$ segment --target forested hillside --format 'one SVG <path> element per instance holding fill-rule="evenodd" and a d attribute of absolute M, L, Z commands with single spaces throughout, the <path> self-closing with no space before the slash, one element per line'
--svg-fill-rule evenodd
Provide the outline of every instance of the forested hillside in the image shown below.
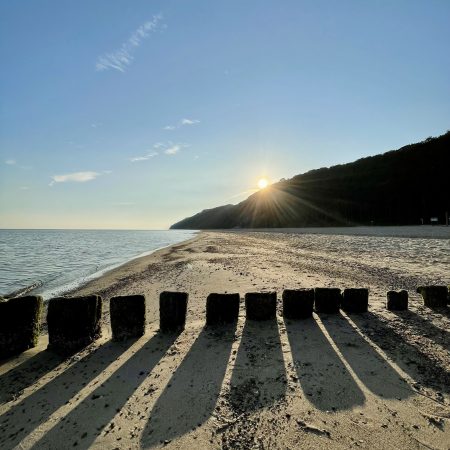
<path fill-rule="evenodd" d="M 437 217 L 440 223 L 444 223 L 446 210 L 450 212 L 450 131 L 443 135 L 379 155 L 364 158 L 351 163 L 314 170 L 274 184 L 263 190 L 259 191 L 237 205 L 228 205 L 206 210 L 172 225 L 174 229 L 253 228 L 266 227 L 340 226 L 357 225 L 403 225 L 429 223 L 431 217 Z"/>

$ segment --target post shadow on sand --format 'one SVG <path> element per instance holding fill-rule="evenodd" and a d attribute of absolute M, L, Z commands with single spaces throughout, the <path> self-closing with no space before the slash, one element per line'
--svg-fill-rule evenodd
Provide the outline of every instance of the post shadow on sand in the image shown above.
<path fill-rule="evenodd" d="M 157 333 L 151 337 L 149 341 L 133 354 L 105 381 L 84 400 L 66 415 L 64 419 L 31 447 L 36 449 L 49 448 L 57 448 L 63 441 L 66 446 L 75 446 L 79 449 L 88 449 L 102 432 L 104 428 L 116 415 L 155 367 L 178 337 L 179 333 Z"/>
<path fill-rule="evenodd" d="M 293 361 L 301 387 L 307 399 L 318 409 L 324 411 L 331 410 L 335 411 L 351 409 L 356 406 L 364 404 L 365 400 L 364 394 L 335 351 L 315 319 L 305 319 L 307 320 L 295 321 L 285 320 L 288 339 L 290 344 Z M 327 317 L 324 313 L 323 318 Z"/>
<path fill-rule="evenodd" d="M 39 389 L 12 407 L 0 417 L 0 429 L 6 431 L 0 434 L 0 449 L 11 449 L 17 446 L 23 439 L 47 420 L 49 416 L 71 399 L 87 384 L 98 375 L 122 353 L 130 344 L 119 344 L 108 342 L 94 349 Z"/>
<path fill-rule="evenodd" d="M 265 321 L 256 321 L 246 320 L 242 333 L 241 340 L 231 378 L 229 397 L 229 406 L 238 414 L 254 411 L 272 405 L 285 397 L 287 382 L 286 374 L 277 321 L 274 319 Z"/>
<path fill-rule="evenodd" d="M 438 390 L 446 393 L 450 393 L 450 373 L 446 368 L 439 365 L 437 361 L 431 358 L 423 351 L 406 341 L 401 334 L 397 332 L 376 314 L 369 312 L 360 316 L 356 315 L 352 317 L 353 322 L 364 332 L 371 331 L 370 339 L 380 347 L 385 353 L 389 355 L 402 370 L 407 373 L 417 382 L 429 387 L 433 386 Z"/>
<path fill-rule="evenodd" d="M 406 382 L 369 343 L 365 340 L 342 314 L 322 318 L 322 322 L 328 333 L 341 353 L 356 375 L 369 390 L 376 395 L 383 398 L 402 399 L 407 398 L 412 395 L 411 389 Z M 360 314 L 352 314 L 348 316 L 352 319 Z"/>
<path fill-rule="evenodd" d="M 404 311 L 390 311 L 394 314 L 400 319 L 407 324 L 415 328 L 417 332 L 422 334 L 425 332 L 428 338 L 441 346 L 448 351 L 450 351 L 450 333 L 448 330 L 440 328 L 435 325 L 431 322 L 429 318 L 424 317 L 415 312 L 410 310 Z"/>
<path fill-rule="evenodd" d="M 23 361 L 17 366 L 0 376 L 0 404 L 5 403 L 12 400 L 26 388 L 30 386 L 43 376 L 59 365 L 66 358 L 51 352 L 43 350 Z"/>
<path fill-rule="evenodd" d="M 236 324 L 214 327 L 207 327 L 203 328 L 153 407 L 148 421 L 143 432 L 141 446 L 146 448 L 182 435 L 205 422 L 211 415 L 215 408 L 227 367 L 233 342 L 235 338 Z"/>

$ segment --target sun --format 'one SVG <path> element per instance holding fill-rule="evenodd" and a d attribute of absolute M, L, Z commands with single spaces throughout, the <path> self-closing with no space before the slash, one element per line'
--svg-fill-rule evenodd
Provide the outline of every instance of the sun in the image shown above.
<path fill-rule="evenodd" d="M 269 183 L 267 179 L 265 178 L 260 178 L 257 184 L 259 189 L 263 189 L 267 187 Z"/>

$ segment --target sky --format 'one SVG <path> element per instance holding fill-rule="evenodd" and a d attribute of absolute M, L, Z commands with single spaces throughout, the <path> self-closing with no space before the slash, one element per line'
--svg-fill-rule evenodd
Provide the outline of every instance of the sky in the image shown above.
<path fill-rule="evenodd" d="M 265 177 L 272 182 L 314 169 L 352 161 L 445 133 L 450 127 L 450 65 L 448 47 L 450 40 L 450 0 L 271 0 L 134 0 L 20 1 L 0 0 L 0 221 L 0 228 L 66 228 L 165 229 L 175 222 L 204 209 L 244 200 L 257 186 L 258 179 Z"/>

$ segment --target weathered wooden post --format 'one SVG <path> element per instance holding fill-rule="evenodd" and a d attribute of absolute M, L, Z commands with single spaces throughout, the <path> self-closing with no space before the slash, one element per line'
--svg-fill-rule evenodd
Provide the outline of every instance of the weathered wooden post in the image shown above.
<path fill-rule="evenodd" d="M 181 331 L 185 328 L 186 317 L 188 298 L 188 294 L 183 292 L 173 292 L 165 291 L 160 293 L 160 331 L 165 332 Z"/>
<path fill-rule="evenodd" d="M 256 292 L 246 293 L 245 296 L 246 318 L 250 320 L 260 321 L 267 320 L 275 319 L 276 315 L 276 311 L 277 295 L 275 291 L 269 292 Z"/>
<path fill-rule="evenodd" d="M 367 312 L 368 306 L 369 290 L 366 288 L 348 288 L 344 290 L 341 303 L 341 307 L 345 312 L 350 313 L 360 313 Z"/>
<path fill-rule="evenodd" d="M 112 334 L 113 340 L 121 340 L 139 337 L 145 334 L 146 316 L 145 295 L 130 295 L 128 296 L 118 296 L 110 299 L 110 314 Z"/>
<path fill-rule="evenodd" d="M 400 311 L 408 309 L 408 293 L 406 290 L 396 291 L 391 290 L 387 292 L 387 301 L 386 306 L 388 310 L 395 311 Z"/>
<path fill-rule="evenodd" d="M 283 316 L 288 319 L 294 320 L 299 319 L 304 319 L 312 317 L 314 302 L 314 289 L 285 289 L 282 294 L 283 306 Z"/>
<path fill-rule="evenodd" d="M 435 308 L 446 307 L 447 303 L 448 295 L 448 290 L 447 286 L 421 286 L 417 288 L 417 293 L 421 294 L 424 301 L 424 306 L 431 308 Z"/>
<path fill-rule="evenodd" d="M 338 313 L 341 303 L 342 299 L 341 290 L 338 288 L 315 288 L 314 293 L 315 301 L 315 311 L 319 313 Z"/>
<path fill-rule="evenodd" d="M 236 322 L 238 320 L 239 312 L 240 297 L 239 293 L 212 293 L 208 295 L 206 305 L 206 325 L 212 325 L 230 323 Z"/>
<path fill-rule="evenodd" d="M 40 327 L 43 301 L 41 296 L 26 296 L 0 301 L 0 358 L 4 358 L 24 351 L 37 345 L 40 332 Z"/>
<path fill-rule="evenodd" d="M 61 354 L 69 354 L 77 352 L 97 339 L 101 334 L 102 298 L 97 295 L 88 295 L 90 296 L 68 298 L 62 297 L 50 299 L 48 306 L 47 320 L 49 339 L 49 349 Z"/>

